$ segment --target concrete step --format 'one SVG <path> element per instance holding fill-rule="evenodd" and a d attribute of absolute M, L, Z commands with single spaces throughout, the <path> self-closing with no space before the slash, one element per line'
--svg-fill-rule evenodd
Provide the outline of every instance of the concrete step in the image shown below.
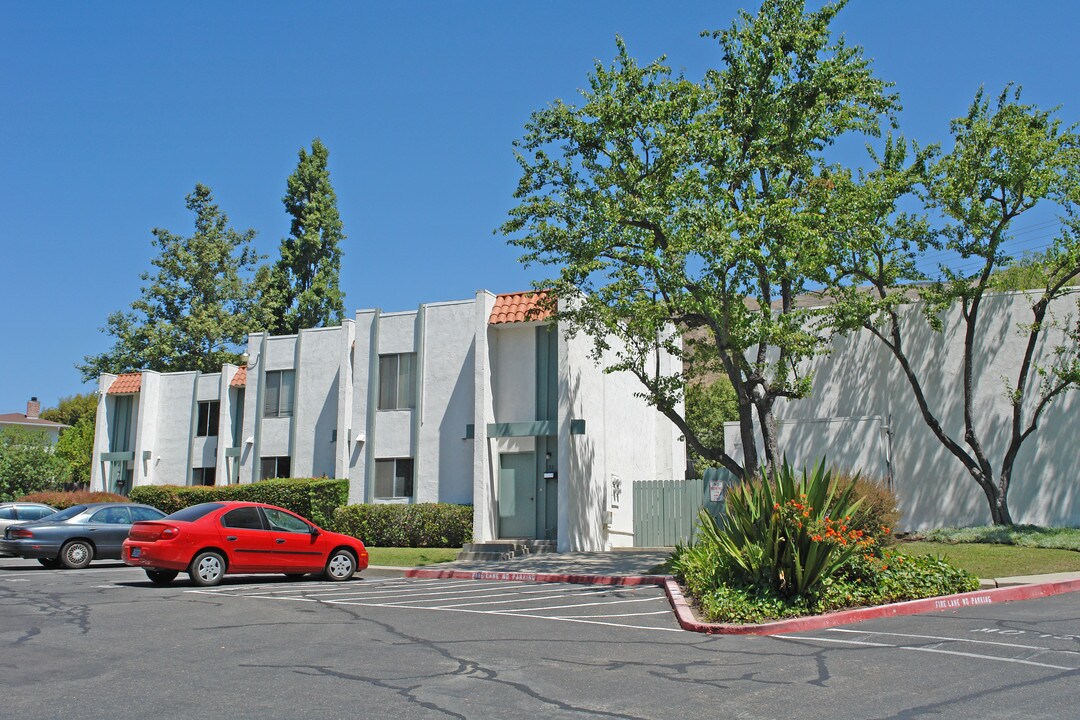
<path fill-rule="evenodd" d="M 508 560 L 516 557 L 515 553 L 509 552 L 476 552 L 463 550 L 456 557 L 456 561 L 497 561 Z"/>
<path fill-rule="evenodd" d="M 532 554 L 547 553 L 553 553 L 557 551 L 557 546 L 555 541 L 549 540 L 534 540 L 527 543 L 528 552 Z"/>
<path fill-rule="evenodd" d="M 493 541 L 487 542 L 465 544 L 462 549 L 463 552 L 495 552 L 519 554 L 523 552 L 527 551 L 526 541 Z"/>

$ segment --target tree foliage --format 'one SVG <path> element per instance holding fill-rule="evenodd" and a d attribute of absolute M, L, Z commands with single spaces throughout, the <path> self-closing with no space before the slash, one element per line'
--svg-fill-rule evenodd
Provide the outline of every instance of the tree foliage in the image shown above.
<path fill-rule="evenodd" d="M 84 418 L 89 418 L 93 422 L 96 416 L 98 401 L 98 392 L 91 392 L 61 397 L 56 407 L 43 410 L 39 416 L 43 419 L 73 426 Z"/>
<path fill-rule="evenodd" d="M 79 368 L 87 381 L 104 372 L 115 373 L 146 369 L 165 372 L 187 370 L 217 371 L 224 362 L 239 362 L 238 350 L 251 330 L 261 328 L 264 321 L 255 302 L 255 287 L 249 280 L 260 258 L 252 246 L 255 230 L 237 231 L 229 226 L 227 217 L 215 203 L 210 188 L 200 184 L 186 198 L 186 207 L 196 215 L 194 233 L 187 238 L 161 228 L 154 228 L 152 244 L 159 252 L 152 262 L 157 271 L 140 275 L 144 283 L 140 298 L 133 302 L 130 310 L 111 313 L 103 331 L 115 338 L 114 346 L 103 354 L 86 356 Z"/>
<path fill-rule="evenodd" d="M 55 408 L 49 408 L 41 412 L 41 418 L 65 424 L 69 426 L 61 431 L 55 447 L 55 453 L 65 464 L 64 482 L 80 485 L 88 485 L 90 478 L 98 396 L 95 392 L 62 397 Z"/>
<path fill-rule="evenodd" d="M 65 477 L 66 466 L 63 460 L 54 452 L 49 434 L 42 430 L 34 430 L 19 426 L 8 426 L 0 430 L 0 502 L 10 501 L 32 493 L 59 488 Z"/>
<path fill-rule="evenodd" d="M 346 238 L 338 211 L 336 194 L 330 180 L 327 149 L 317 137 L 313 142 L 310 154 L 301 147 L 297 168 L 287 179 L 287 192 L 282 201 L 291 219 L 290 236 L 280 242 L 280 258 L 263 280 L 263 303 L 273 314 L 270 330 L 273 334 L 293 334 L 304 328 L 338 325 L 344 316 L 344 294 L 339 288 L 341 244 Z"/>
<path fill-rule="evenodd" d="M 889 143 L 875 170 L 860 180 L 861 205 L 871 212 L 851 219 L 849 255 L 838 266 L 831 290 L 837 301 L 828 314 L 834 330 L 868 330 L 889 350 L 906 377 L 924 419 L 933 434 L 964 467 L 985 494 L 994 524 L 1013 524 L 1008 499 L 1015 460 L 1023 443 L 1034 433 L 1047 406 L 1065 392 L 1080 385 L 1080 327 L 1076 315 L 1055 318 L 1050 305 L 1073 292 L 1080 269 L 1080 220 L 1075 213 L 1080 196 L 1080 136 L 1049 112 L 1021 101 L 1019 89 L 1007 88 L 993 104 L 980 89 L 966 115 L 951 122 L 952 148 L 947 152 L 917 150 L 910 164 L 903 140 Z M 997 444 L 976 415 L 974 370 L 987 325 L 980 321 L 987 295 L 1007 283 L 1021 283 L 1029 289 L 1030 319 L 1016 328 L 1023 350 L 1021 363 L 1003 387 L 1009 426 L 1006 442 Z M 942 313 L 953 306 L 960 309 L 963 335 L 962 420 L 943 417 L 912 362 L 912 351 L 905 338 L 906 323 L 920 320 L 937 333 L 943 331 Z M 1055 239 L 1034 264 L 1016 266 L 1007 250 L 1017 219 L 1037 209 L 1056 213 L 1060 220 Z M 928 250 L 951 254 L 961 262 L 928 268 L 920 256 Z M 923 201 L 921 215 L 899 210 L 911 198 Z M 920 312 L 904 309 L 918 300 Z M 962 436 L 947 428 L 963 426 Z"/>
<path fill-rule="evenodd" d="M 898 106 L 859 48 L 831 35 L 829 26 L 844 1 L 808 13 L 801 0 L 765 0 L 756 16 L 743 12 L 729 28 L 708 34 L 718 42 L 723 63 L 697 83 L 674 73 L 661 60 L 640 66 L 618 39 L 616 60 L 609 66 L 597 62 L 579 106 L 557 101 L 532 115 L 523 138 L 516 143 L 522 175 L 515 196 L 520 201 L 501 230 L 526 251 L 523 261 L 556 267 L 556 274 L 536 285 L 554 288 L 560 303 L 558 317 L 573 332 L 585 332 L 594 343 L 595 359 L 608 369 L 632 372 L 641 382 L 644 397 L 680 427 L 692 451 L 741 475 L 758 465 L 754 423 L 756 416 L 769 466 L 779 460 L 774 409 L 777 399 L 804 397 L 810 380 L 798 371 L 800 361 L 823 350 L 823 339 L 807 331 L 806 310 L 796 300 L 811 283 L 822 281 L 841 234 L 833 207 L 843 204 L 826 151 L 840 136 L 878 134 L 880 121 Z M 742 465 L 689 424 L 681 406 L 692 372 L 726 375 L 736 396 L 744 458 Z M 685 360 L 683 371 L 664 373 L 657 359 L 659 347 Z M 681 330 L 703 328 L 706 340 L 681 347 Z"/>

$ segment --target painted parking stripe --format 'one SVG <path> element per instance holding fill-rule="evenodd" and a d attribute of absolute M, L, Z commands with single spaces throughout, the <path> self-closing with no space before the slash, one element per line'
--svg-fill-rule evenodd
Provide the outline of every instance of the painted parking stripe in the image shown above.
<path fill-rule="evenodd" d="M 654 598 L 650 597 L 648 598 L 617 600 L 612 600 L 600 602 L 582 603 L 568 605 L 534 608 L 534 610 L 551 610 L 590 606 L 648 602 L 652 602 L 660 598 Z M 510 613 L 518 613 L 518 610 L 509 609 L 501 612 Z"/>
<path fill-rule="evenodd" d="M 408 592 L 409 597 L 415 597 L 443 595 L 464 595 L 476 593 L 490 592 L 497 587 L 506 588 L 506 583 L 493 583 L 483 587 L 475 587 L 458 585 L 441 589 L 437 589 L 431 592 Z M 356 598 L 401 597 L 403 593 L 398 589 L 379 589 L 378 591 L 353 593 Z M 550 592 L 550 590 L 538 591 L 521 591 L 524 592 Z M 320 593 L 317 595 L 326 595 L 331 593 Z M 472 589 L 464 589 L 467 587 L 472 587 Z"/>
<path fill-rule="evenodd" d="M 1011 648 L 1032 650 L 1080 656 L 1080 651 L 1056 649 L 1040 646 L 1027 645 L 952 637 L 870 631 L 865 631 L 837 628 L 827 628 L 829 632 L 845 633 L 865 635 L 877 635 L 951 642 L 958 642 L 968 644 L 974 644 L 998 646 Z"/>
<path fill-rule="evenodd" d="M 900 650 L 964 657 L 976 659 L 1025 665 L 1065 671 L 1074 671 L 1080 668 L 1048 664 L 1034 661 L 955 651 L 945 650 L 937 648 L 917 647 L 875 642 L 816 637 L 780 635 L 774 635 L 775 638 L 803 642 L 818 642 L 842 644 L 871 647 L 892 648 Z"/>
<path fill-rule="evenodd" d="M 606 618 L 629 617 L 637 617 L 659 615 L 672 615 L 669 608 L 664 610 L 633 613 L 609 614 L 605 614 L 601 616 L 593 615 L 562 615 L 556 617 L 559 619 L 588 618 L 594 618 L 599 617 Z"/>
<path fill-rule="evenodd" d="M 440 607 L 452 607 L 476 605 L 495 605 L 525 602 L 534 602 L 538 600 L 555 599 L 564 599 L 570 591 L 562 591 L 554 594 L 542 595 L 535 597 L 525 597 L 526 593 L 517 593 L 511 592 L 494 594 L 477 598 L 470 598 L 470 602 L 466 602 L 449 605 L 440 605 Z M 604 590 L 594 591 L 590 592 L 580 592 L 575 594 L 582 596 L 594 596 L 603 594 Z M 482 600 L 485 597 L 506 597 L 511 596 L 515 599 L 503 600 Z"/>

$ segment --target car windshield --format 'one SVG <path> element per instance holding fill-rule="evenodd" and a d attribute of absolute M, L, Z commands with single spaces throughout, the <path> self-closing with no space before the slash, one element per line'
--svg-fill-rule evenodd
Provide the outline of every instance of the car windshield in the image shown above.
<path fill-rule="evenodd" d="M 87 505 L 76 505 L 58 512 L 48 517 L 49 520 L 56 521 L 63 521 L 75 517 L 87 509 Z"/>
<path fill-rule="evenodd" d="M 224 507 L 222 503 L 203 503 L 182 509 L 167 516 L 166 519 L 182 521 L 194 521 L 217 509 Z"/>

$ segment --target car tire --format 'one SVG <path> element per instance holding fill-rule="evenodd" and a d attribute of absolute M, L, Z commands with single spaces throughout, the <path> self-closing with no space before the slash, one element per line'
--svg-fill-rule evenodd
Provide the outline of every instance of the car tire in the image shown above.
<path fill-rule="evenodd" d="M 82 540 L 72 540 L 64 544 L 61 549 L 59 556 L 59 560 L 64 567 L 71 569 L 82 569 L 87 567 L 93 559 L 94 555 L 94 548 L 89 542 Z"/>
<path fill-rule="evenodd" d="M 345 549 L 336 549 L 329 557 L 325 568 L 324 575 L 327 580 L 338 582 L 346 581 L 352 578 L 356 570 L 357 562 L 355 555 L 349 550 Z"/>
<path fill-rule="evenodd" d="M 175 570 L 161 570 L 145 569 L 145 573 L 151 582 L 156 585 L 168 585 L 176 578 L 179 573 Z"/>
<path fill-rule="evenodd" d="M 39 558 L 38 561 L 42 566 L 48 569 L 59 569 L 62 565 L 61 561 L 57 558 Z"/>
<path fill-rule="evenodd" d="M 302 579 L 306 575 L 303 573 L 284 573 L 286 578 L 291 581 L 298 581 Z"/>
<path fill-rule="evenodd" d="M 222 581 L 226 568 L 225 560 L 220 553 L 213 551 L 205 551 L 196 555 L 189 565 L 188 573 L 194 585 L 205 587 L 218 585 Z"/>

